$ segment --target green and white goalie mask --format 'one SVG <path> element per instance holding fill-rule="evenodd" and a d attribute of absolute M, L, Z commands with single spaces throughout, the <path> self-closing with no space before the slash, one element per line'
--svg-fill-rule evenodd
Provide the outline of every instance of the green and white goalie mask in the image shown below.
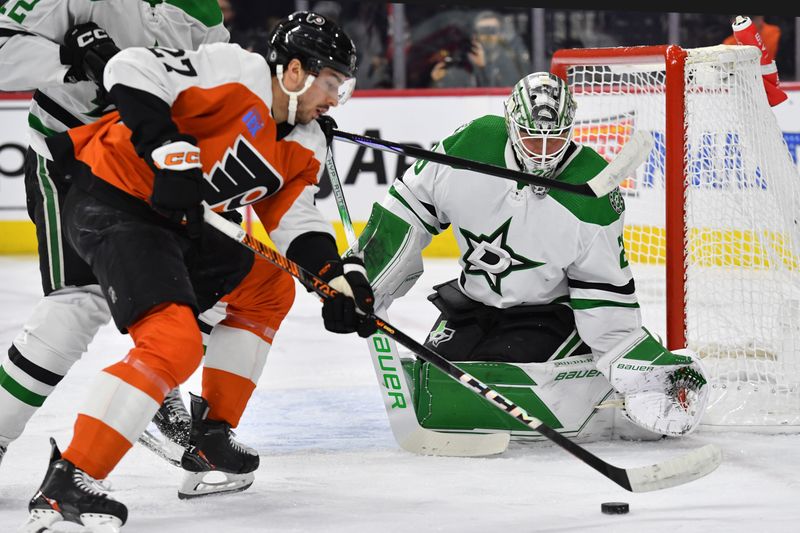
<path fill-rule="evenodd" d="M 524 77 L 515 85 L 511 94 L 505 103 L 505 119 L 510 141 L 519 163 L 526 172 L 543 177 L 551 177 L 565 154 L 570 141 L 577 105 L 565 82 L 555 75 L 545 72 L 535 72 Z"/>

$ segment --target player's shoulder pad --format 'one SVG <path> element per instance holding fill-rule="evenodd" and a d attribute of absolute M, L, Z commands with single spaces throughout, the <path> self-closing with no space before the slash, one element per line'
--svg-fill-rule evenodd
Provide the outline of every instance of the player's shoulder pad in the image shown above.
<path fill-rule="evenodd" d="M 205 26 L 210 27 L 219 25 L 223 23 L 223 14 L 217 0 L 166 0 L 164 3 L 180 10 L 190 17 L 195 19 Z"/>
<path fill-rule="evenodd" d="M 548 195 L 569 210 L 572 214 L 583 222 L 605 226 L 609 225 L 617 221 L 624 212 L 625 207 L 623 198 L 618 188 L 600 199 L 551 188 Z M 568 156 L 568 160 L 556 179 L 573 184 L 584 184 L 599 173 L 608 164 L 606 160 L 590 147 L 583 145 L 577 145 L 577 150 Z"/>
<path fill-rule="evenodd" d="M 507 139 L 507 132 L 504 118 L 496 115 L 484 115 L 461 126 L 451 135 L 442 141 L 443 148 L 447 154 L 472 160 L 501 166 L 505 166 L 504 152 Z"/>

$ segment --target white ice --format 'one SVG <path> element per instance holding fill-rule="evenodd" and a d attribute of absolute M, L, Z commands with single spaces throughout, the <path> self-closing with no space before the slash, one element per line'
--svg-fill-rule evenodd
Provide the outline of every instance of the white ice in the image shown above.
<path fill-rule="evenodd" d="M 115 497 L 128 505 L 130 518 L 123 532 L 363 532 L 582 531 L 643 532 L 796 532 L 800 527 L 800 436 L 699 432 L 683 440 L 643 443 L 615 441 L 585 445 L 594 453 L 615 465 L 632 466 L 650 464 L 712 441 L 723 448 L 724 463 L 707 477 L 680 487 L 644 494 L 630 494 L 559 448 L 549 445 L 513 444 L 504 455 L 490 458 L 439 458 L 412 455 L 399 449 L 393 440 L 364 341 L 354 335 L 336 335 L 322 330 L 319 300 L 299 289 L 294 307 L 278 334 L 262 378 L 237 431 L 240 440 L 260 450 L 261 462 L 254 485 L 244 493 L 181 502 L 175 495 L 181 472 L 138 445 L 131 449 L 109 478 Z M 12 444 L 0 468 L 0 532 L 12 532 L 25 520 L 27 503 L 42 480 L 49 452 L 48 436 L 54 436 L 63 449 L 69 441 L 77 409 L 88 390 L 87 384 L 98 370 L 123 357 L 131 341 L 109 326 L 102 329 L 88 351 L 30 422 L 24 434 Z M 0 257 L 0 346 L 4 352 L 41 295 L 37 263 L 33 257 Z M 426 272 L 410 295 L 392 306 L 392 322 L 421 341 L 437 312 L 425 298 L 433 284 L 456 276 L 456 264 L 449 260 L 427 260 Z M 629 501 L 631 513 L 617 516 L 600 514 L 601 502 Z M 182 389 L 199 393 L 199 371 Z"/>

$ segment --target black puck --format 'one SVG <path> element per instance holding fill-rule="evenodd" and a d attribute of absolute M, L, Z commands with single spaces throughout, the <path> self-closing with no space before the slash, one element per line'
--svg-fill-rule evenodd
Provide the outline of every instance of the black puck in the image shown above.
<path fill-rule="evenodd" d="M 602 513 L 607 514 L 625 514 L 629 512 L 629 504 L 625 502 L 606 502 L 601 504 L 601 509 Z"/>

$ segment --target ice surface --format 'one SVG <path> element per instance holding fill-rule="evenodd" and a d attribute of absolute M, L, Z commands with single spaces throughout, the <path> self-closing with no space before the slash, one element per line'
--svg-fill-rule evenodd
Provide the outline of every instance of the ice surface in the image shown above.
<path fill-rule="evenodd" d="M 416 456 L 403 451 L 394 444 L 364 341 L 356 336 L 335 335 L 322 330 L 318 300 L 299 288 L 294 308 L 276 337 L 264 374 L 236 433 L 241 441 L 258 449 L 262 460 L 253 486 L 243 494 L 179 502 L 176 494 L 181 472 L 137 445 L 110 476 L 114 496 L 128 506 L 131 516 L 123 532 L 372 532 L 470 532 L 474 531 L 607 532 L 795 532 L 800 519 L 800 435 L 696 434 L 683 440 L 643 443 L 609 442 L 586 445 L 593 453 L 619 466 L 638 466 L 660 461 L 711 441 L 722 447 L 725 458 L 719 469 L 705 478 L 684 486 L 646 494 L 630 494 L 560 449 L 547 444 L 513 445 L 503 456 L 488 458 L 441 458 Z M 0 468 L 0 532 L 12 532 L 25 520 L 27 502 L 42 480 L 49 452 L 48 439 L 52 434 L 63 448 L 69 442 L 74 418 L 95 372 L 123 357 L 131 342 L 109 325 L 101 330 L 90 348 L 30 422 L 24 434 L 12 444 Z M 37 263 L 33 257 L 0 257 L 0 347 L 4 352 L 41 295 Z M 424 297 L 434 283 L 455 277 L 457 265 L 449 260 L 427 260 L 425 274 L 409 295 L 392 307 L 392 323 L 421 340 L 437 313 Z M 617 516 L 600 514 L 601 502 L 629 501 L 631 513 Z M 199 371 L 182 389 L 199 392 Z"/>

